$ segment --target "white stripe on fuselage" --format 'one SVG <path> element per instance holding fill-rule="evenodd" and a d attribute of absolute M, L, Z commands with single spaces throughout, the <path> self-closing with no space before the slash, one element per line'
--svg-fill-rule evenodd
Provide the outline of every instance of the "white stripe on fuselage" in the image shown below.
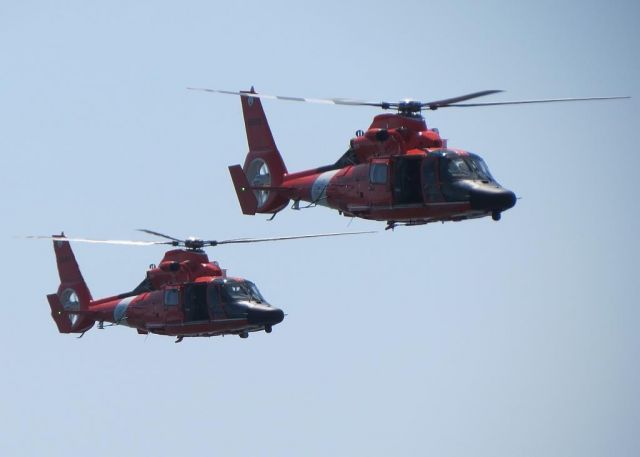
<path fill-rule="evenodd" d="M 326 191 L 329 184 L 331 180 L 340 170 L 330 170 L 319 175 L 314 182 L 311 188 L 311 197 L 312 203 L 318 204 L 324 206 L 329 206 L 327 202 Z"/>
<path fill-rule="evenodd" d="M 137 296 L 132 296 L 124 299 L 119 302 L 116 306 L 114 310 L 114 320 L 115 324 L 129 325 L 127 323 L 126 311 L 129 305 Z"/>

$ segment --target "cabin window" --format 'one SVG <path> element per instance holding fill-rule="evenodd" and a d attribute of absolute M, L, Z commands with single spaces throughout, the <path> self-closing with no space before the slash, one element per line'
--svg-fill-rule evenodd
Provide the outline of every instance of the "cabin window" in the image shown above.
<path fill-rule="evenodd" d="M 388 168 L 387 164 L 379 163 L 372 163 L 370 167 L 370 182 L 373 184 L 387 184 Z"/>
<path fill-rule="evenodd" d="M 179 293 L 178 289 L 167 289 L 165 292 L 165 306 L 177 306 L 179 303 Z"/>

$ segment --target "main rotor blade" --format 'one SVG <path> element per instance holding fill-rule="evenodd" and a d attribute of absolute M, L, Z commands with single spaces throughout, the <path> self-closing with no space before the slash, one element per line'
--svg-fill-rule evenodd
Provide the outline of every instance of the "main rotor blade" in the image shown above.
<path fill-rule="evenodd" d="M 503 92 L 503 90 L 485 90 L 464 95 L 430 102 L 421 103 L 421 105 L 427 109 L 432 109 L 432 110 L 470 99 L 476 98 L 493 94 Z"/>
<path fill-rule="evenodd" d="M 627 99 L 632 98 L 629 96 L 614 96 L 610 97 L 597 97 L 575 98 L 538 99 L 513 101 L 495 102 L 465 103 L 448 104 L 441 107 L 469 107 L 492 106 L 505 105 L 528 104 L 540 103 L 563 102 L 583 101 L 600 100 Z"/>
<path fill-rule="evenodd" d="M 164 238 L 178 242 L 184 242 L 184 240 L 181 240 L 161 233 L 154 231 L 146 229 L 135 229 L 138 231 Z"/>
<path fill-rule="evenodd" d="M 234 95 L 247 97 L 265 99 L 281 99 L 299 101 L 304 101 L 303 99 L 299 99 L 292 97 L 283 97 L 271 95 L 246 92 L 232 91 L 215 89 L 203 88 L 199 88 L 187 87 L 188 90 L 199 91 L 203 91 L 207 92 L 225 94 L 230 95 Z"/>
<path fill-rule="evenodd" d="M 203 88 L 196 88 L 188 87 L 187 90 L 203 91 L 207 92 L 224 94 L 263 99 L 281 100 L 323 104 L 347 105 L 352 106 L 366 106 L 381 107 L 386 109 L 395 104 L 384 102 L 373 102 L 347 98 L 332 98 L 328 99 L 285 96 L 272 95 L 257 93 L 232 91 Z"/>
<path fill-rule="evenodd" d="M 157 241 L 144 241 L 122 240 L 102 240 L 79 238 L 72 238 L 57 236 L 26 236 L 26 238 L 33 239 L 46 239 L 60 241 L 68 241 L 89 243 L 98 244 L 125 245 L 140 246 L 163 245 L 168 245 L 172 244 L 171 242 Z"/>
<path fill-rule="evenodd" d="M 319 234 L 315 234 L 292 236 L 286 236 L 266 238 L 249 238 L 233 239 L 218 241 L 212 240 L 203 242 L 207 245 L 216 246 L 216 245 L 238 243 L 249 243 L 273 241 L 287 240 L 308 238 L 327 237 L 351 235 L 367 234 L 376 233 L 375 231 L 361 231 L 359 232 L 342 232 Z"/>

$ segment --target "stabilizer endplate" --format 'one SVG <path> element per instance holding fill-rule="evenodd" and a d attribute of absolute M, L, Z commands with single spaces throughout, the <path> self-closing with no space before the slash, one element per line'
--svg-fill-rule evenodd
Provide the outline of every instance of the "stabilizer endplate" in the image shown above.
<path fill-rule="evenodd" d="M 56 324 L 60 333 L 72 333 L 72 324 L 68 316 L 68 314 L 65 310 L 57 294 L 48 294 L 47 298 L 51 308 L 51 313 L 52 317 Z"/>
<path fill-rule="evenodd" d="M 233 165 L 228 167 L 243 214 L 250 215 L 255 215 L 257 210 L 258 204 L 256 197 L 253 192 L 245 174 L 241 166 L 239 165 Z"/>

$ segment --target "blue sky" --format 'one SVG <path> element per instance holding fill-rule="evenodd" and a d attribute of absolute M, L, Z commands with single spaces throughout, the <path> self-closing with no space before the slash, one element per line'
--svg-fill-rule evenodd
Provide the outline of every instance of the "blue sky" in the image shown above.
<path fill-rule="evenodd" d="M 632 1 L 502 2 L 268 2 L 21 2 L 0 5 L 1 232 L 5 256 L 1 271 L 5 284 L 0 387 L 1 455 L 133 454 L 308 455 L 402 454 L 461 455 L 637 455 L 640 449 L 639 295 L 637 281 L 640 223 L 637 193 L 640 59 L 639 7 Z M 208 252 L 232 273 L 255 280 L 268 300 L 289 314 L 272 334 L 192 340 L 176 345 L 171 338 L 140 336 L 126 327 L 90 331 L 81 340 L 58 334 L 44 296 L 58 287 L 51 244 L 14 238 L 21 235 L 65 232 L 71 236 L 136 239 L 139 226 L 179 236 L 221 238 L 384 228 L 382 224 L 345 218 L 324 208 L 283 212 L 273 221 L 241 215 L 226 167 L 244 160 L 246 145 L 239 99 L 186 91 L 187 85 L 239 90 L 253 86 L 266 93 L 313 97 L 350 97 L 376 100 L 437 99 L 485 89 L 506 89 L 491 100 L 622 95 L 635 97 L 622 101 L 436 111 L 426 118 L 454 146 L 481 154 L 497 179 L 521 198 L 498 224 L 488 219 L 403 229 L 367 236 L 217 248 Z M 265 101 L 264 106 L 277 143 L 291 171 L 335 162 L 356 130 L 366 128 L 377 110 Z M 162 249 L 74 245 L 74 249 L 94 297 L 131 290 L 142 279 L 148 265 L 160 261 Z"/>

